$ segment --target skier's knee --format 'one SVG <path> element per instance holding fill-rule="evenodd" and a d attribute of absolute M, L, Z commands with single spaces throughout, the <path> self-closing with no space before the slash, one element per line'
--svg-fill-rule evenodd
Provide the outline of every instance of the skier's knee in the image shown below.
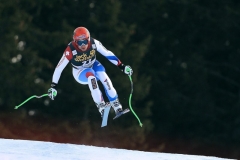
<path fill-rule="evenodd" d="M 86 73 L 86 77 L 88 78 L 90 76 L 94 76 L 95 78 L 95 74 L 92 72 L 90 71 Z"/>

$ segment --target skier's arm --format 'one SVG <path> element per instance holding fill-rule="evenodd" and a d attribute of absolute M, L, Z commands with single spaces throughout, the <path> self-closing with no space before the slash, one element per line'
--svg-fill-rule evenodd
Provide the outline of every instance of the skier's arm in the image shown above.
<path fill-rule="evenodd" d="M 57 95 L 57 91 L 56 87 L 59 80 L 62 72 L 66 66 L 69 62 L 69 61 L 66 57 L 64 53 L 61 59 L 56 67 L 54 72 L 53 75 L 52 80 L 51 87 L 48 91 L 48 95 L 53 101 L 54 99 Z"/>
<path fill-rule="evenodd" d="M 118 66 L 122 63 L 121 62 L 116 55 L 112 52 L 106 49 L 101 43 L 101 42 L 95 39 L 94 40 L 96 45 L 97 51 L 105 57 L 112 63 L 117 66 Z"/>
<path fill-rule="evenodd" d="M 58 84 L 58 82 L 60 78 L 62 72 L 69 62 L 69 61 L 66 57 L 64 53 L 61 59 L 56 67 L 54 72 L 53 75 L 52 79 L 52 83 Z"/>
<path fill-rule="evenodd" d="M 117 57 L 114 53 L 106 49 L 101 43 L 101 42 L 95 39 L 94 40 L 96 45 L 97 51 L 107 58 L 109 61 L 119 67 L 121 71 L 128 75 L 132 75 L 133 71 L 131 67 L 128 65 L 124 65 Z"/>

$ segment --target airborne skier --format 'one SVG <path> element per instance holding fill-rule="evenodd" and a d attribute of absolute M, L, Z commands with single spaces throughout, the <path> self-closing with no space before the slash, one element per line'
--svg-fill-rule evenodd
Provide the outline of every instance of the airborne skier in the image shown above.
<path fill-rule="evenodd" d="M 105 108 L 107 104 L 105 102 L 103 98 L 102 93 L 98 85 L 98 80 L 100 80 L 104 87 L 106 95 L 107 96 L 111 106 L 115 111 L 116 117 L 120 116 L 123 112 L 122 106 L 119 101 L 117 92 L 113 86 L 111 81 L 107 74 L 106 74 L 104 66 L 96 59 L 96 53 L 98 52 L 108 59 L 112 63 L 120 68 L 121 71 L 128 75 L 132 75 L 133 71 L 129 65 L 124 65 L 114 54 L 114 53 L 106 49 L 101 43 L 101 42 L 91 37 L 89 32 L 87 28 L 83 27 L 79 27 L 74 30 L 73 35 L 73 41 L 70 42 L 64 52 L 63 55 L 55 69 L 52 79 L 51 87 L 48 91 L 48 95 L 53 101 L 57 94 L 57 85 L 60 78 L 62 72 L 69 62 L 71 63 L 72 67 L 72 72 L 73 76 L 77 82 L 84 85 L 88 85 L 91 92 L 92 97 L 102 117 Z"/>

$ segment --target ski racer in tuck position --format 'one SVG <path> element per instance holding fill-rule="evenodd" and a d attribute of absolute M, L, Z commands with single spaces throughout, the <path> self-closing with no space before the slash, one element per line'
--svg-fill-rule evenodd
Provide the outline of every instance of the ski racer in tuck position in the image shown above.
<path fill-rule="evenodd" d="M 73 35 L 73 41 L 70 42 L 64 52 L 63 55 L 55 69 L 52 79 L 51 87 L 48 91 L 48 95 L 53 101 L 57 94 L 57 85 L 60 78 L 62 72 L 69 62 L 71 63 L 72 67 L 72 72 L 73 76 L 77 82 L 84 85 L 88 85 L 91 92 L 92 97 L 102 117 L 102 115 L 106 104 L 103 98 L 102 93 L 98 85 L 98 79 L 102 83 L 111 106 L 115 111 L 116 115 L 123 111 L 121 103 L 119 101 L 117 92 L 113 86 L 111 81 L 107 74 L 106 74 L 104 66 L 96 59 L 96 52 L 98 52 L 108 59 L 111 63 L 119 67 L 121 71 L 128 75 L 132 75 L 133 71 L 129 65 L 124 65 L 114 54 L 114 53 L 106 49 L 101 43 L 101 42 L 91 37 L 89 32 L 87 28 L 83 27 L 79 27 L 74 30 Z"/>

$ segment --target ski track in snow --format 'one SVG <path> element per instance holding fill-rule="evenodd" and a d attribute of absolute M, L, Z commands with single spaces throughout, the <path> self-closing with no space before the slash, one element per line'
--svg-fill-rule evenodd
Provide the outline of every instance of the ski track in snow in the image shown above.
<path fill-rule="evenodd" d="M 38 141 L 22 140 L 4 139 L 0 139 L 0 160 L 228 160 L 224 158 L 213 157 L 207 156 L 191 155 L 175 154 L 155 152 L 148 152 L 132 150 L 121 149 L 102 147 L 89 146 L 83 145 L 69 144 L 46 142 Z"/>

